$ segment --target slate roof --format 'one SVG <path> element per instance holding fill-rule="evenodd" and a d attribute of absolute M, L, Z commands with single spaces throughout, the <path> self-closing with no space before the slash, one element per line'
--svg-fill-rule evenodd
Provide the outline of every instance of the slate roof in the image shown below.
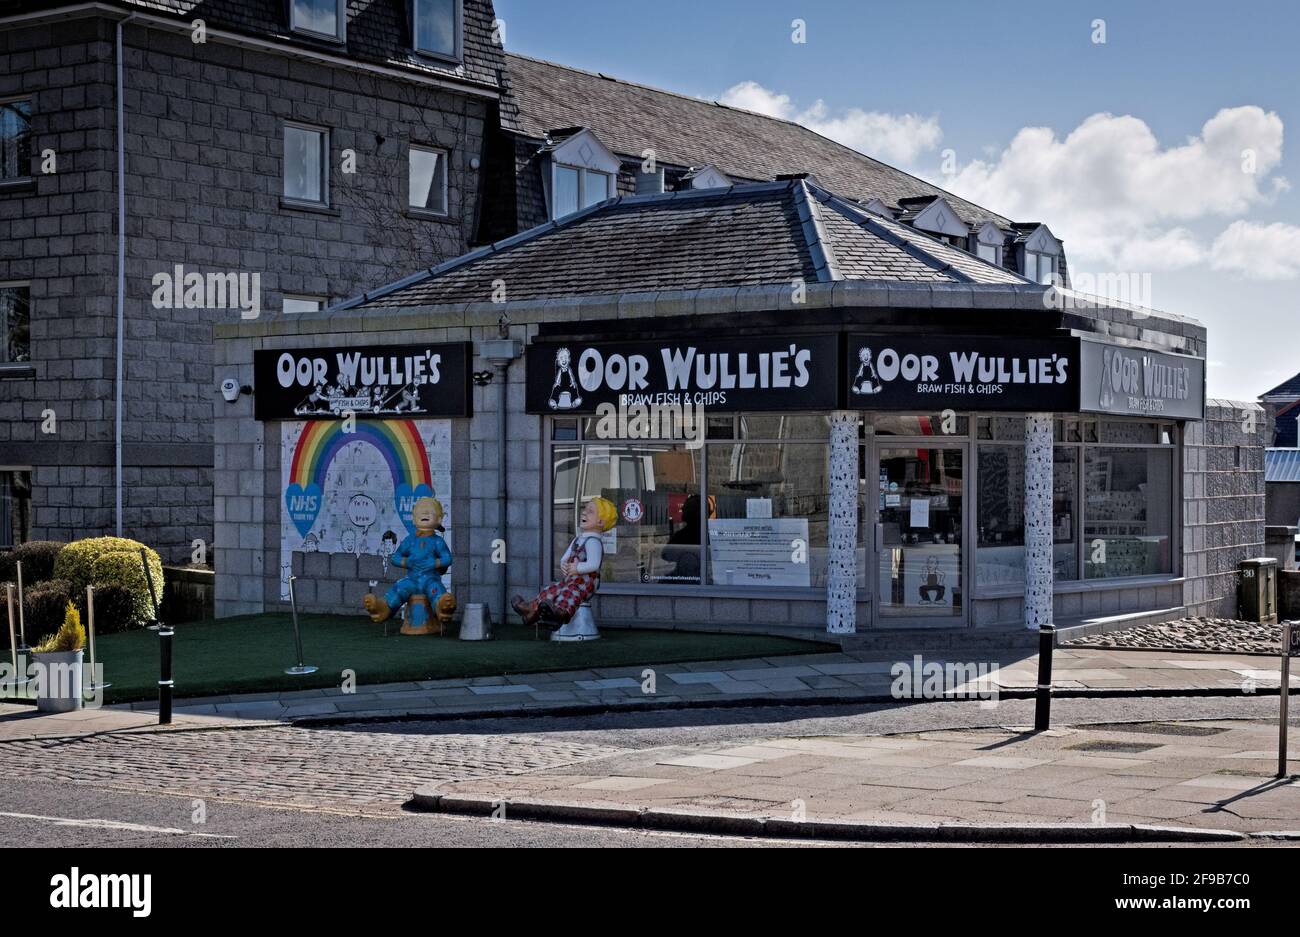
<path fill-rule="evenodd" d="M 1263 397 L 1300 398 L 1300 372 L 1277 386 L 1261 395 Z"/>
<path fill-rule="evenodd" d="M 1282 482 L 1280 483 L 1300 482 L 1300 448 L 1270 448 L 1265 450 L 1265 483 Z"/>
<path fill-rule="evenodd" d="M 728 188 L 615 198 L 340 304 L 332 309 L 434 305 L 491 300 L 495 280 L 505 281 L 508 300 L 558 299 L 594 295 L 789 284 L 797 277 L 811 283 L 845 280 L 1038 287 L 1027 280 L 901 224 L 869 214 L 860 207 L 800 178 L 786 181 L 737 185 Z"/>
<path fill-rule="evenodd" d="M 177 18 L 187 22 L 200 16 L 208 27 L 336 54 L 367 62 L 496 89 L 500 87 L 499 74 L 504 65 L 503 49 L 492 41 L 493 8 L 487 0 L 463 0 L 463 65 L 413 54 L 405 0 L 347 0 L 346 45 L 319 40 L 289 31 L 286 0 L 99 0 L 106 5 Z M 11 0 L 5 3 L 3 13 L 32 11 L 67 5 L 65 0 Z"/>
<path fill-rule="evenodd" d="M 712 165 L 736 181 L 765 181 L 793 172 L 810 172 L 828 189 L 852 200 L 863 201 L 876 197 L 891 205 L 911 196 L 943 196 L 968 225 L 989 220 L 1007 228 L 1009 220 L 795 123 L 510 52 L 506 57 L 511 95 L 501 108 L 504 128 L 541 142 L 556 127 L 588 126 L 605 145 L 621 156 L 640 161 L 645 148 L 653 148 L 660 163 L 685 167 Z"/>

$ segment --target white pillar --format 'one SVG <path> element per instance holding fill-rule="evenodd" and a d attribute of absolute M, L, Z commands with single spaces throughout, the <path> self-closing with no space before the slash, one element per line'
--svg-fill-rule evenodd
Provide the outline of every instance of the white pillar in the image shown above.
<path fill-rule="evenodd" d="M 857 566 L 856 555 L 859 512 L 859 413 L 855 411 L 836 411 L 831 414 L 827 602 L 827 631 L 833 633 L 852 633 L 856 631 Z"/>
<path fill-rule="evenodd" d="M 1053 623 L 1053 415 L 1049 413 L 1031 413 L 1025 417 L 1025 445 L 1024 524 L 1025 536 L 1024 571 L 1024 611 L 1026 628 L 1036 629 Z"/>

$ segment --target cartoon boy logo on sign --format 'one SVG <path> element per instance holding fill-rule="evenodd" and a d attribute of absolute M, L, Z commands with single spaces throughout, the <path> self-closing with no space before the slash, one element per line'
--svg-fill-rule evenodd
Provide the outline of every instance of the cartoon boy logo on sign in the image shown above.
<path fill-rule="evenodd" d="M 561 410 L 575 409 L 581 405 L 582 399 L 575 376 L 572 369 L 571 354 L 568 348 L 561 348 L 556 351 L 555 364 L 555 377 L 549 400 L 550 409 Z"/>
<path fill-rule="evenodd" d="M 870 348 L 864 347 L 859 350 L 859 365 L 852 384 L 853 393 L 860 395 L 872 395 L 880 392 L 882 386 L 872 361 L 872 352 Z"/>

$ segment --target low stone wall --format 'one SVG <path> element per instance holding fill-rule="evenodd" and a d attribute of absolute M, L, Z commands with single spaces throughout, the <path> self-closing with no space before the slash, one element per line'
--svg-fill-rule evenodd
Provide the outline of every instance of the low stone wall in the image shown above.
<path fill-rule="evenodd" d="M 215 616 L 215 573 L 209 570 L 175 567 L 164 567 L 164 585 L 161 614 L 163 621 L 173 624 L 210 619 Z"/>

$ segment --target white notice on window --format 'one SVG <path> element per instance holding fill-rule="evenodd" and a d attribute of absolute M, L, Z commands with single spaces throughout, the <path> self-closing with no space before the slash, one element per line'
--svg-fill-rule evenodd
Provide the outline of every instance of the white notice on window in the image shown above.
<path fill-rule="evenodd" d="M 746 517 L 750 519 L 764 519 L 772 517 L 772 500 L 769 498 L 749 498 L 746 502 Z"/>
<path fill-rule="evenodd" d="M 763 519 L 711 519 L 707 522 L 713 583 L 717 585 L 758 585 L 800 587 L 810 587 L 810 548 L 808 544 L 808 520 L 804 518 Z"/>
<path fill-rule="evenodd" d="M 913 528 L 928 528 L 930 524 L 929 516 L 930 512 L 930 503 L 928 498 L 918 497 L 913 497 L 910 502 L 910 517 L 909 526 Z"/>

